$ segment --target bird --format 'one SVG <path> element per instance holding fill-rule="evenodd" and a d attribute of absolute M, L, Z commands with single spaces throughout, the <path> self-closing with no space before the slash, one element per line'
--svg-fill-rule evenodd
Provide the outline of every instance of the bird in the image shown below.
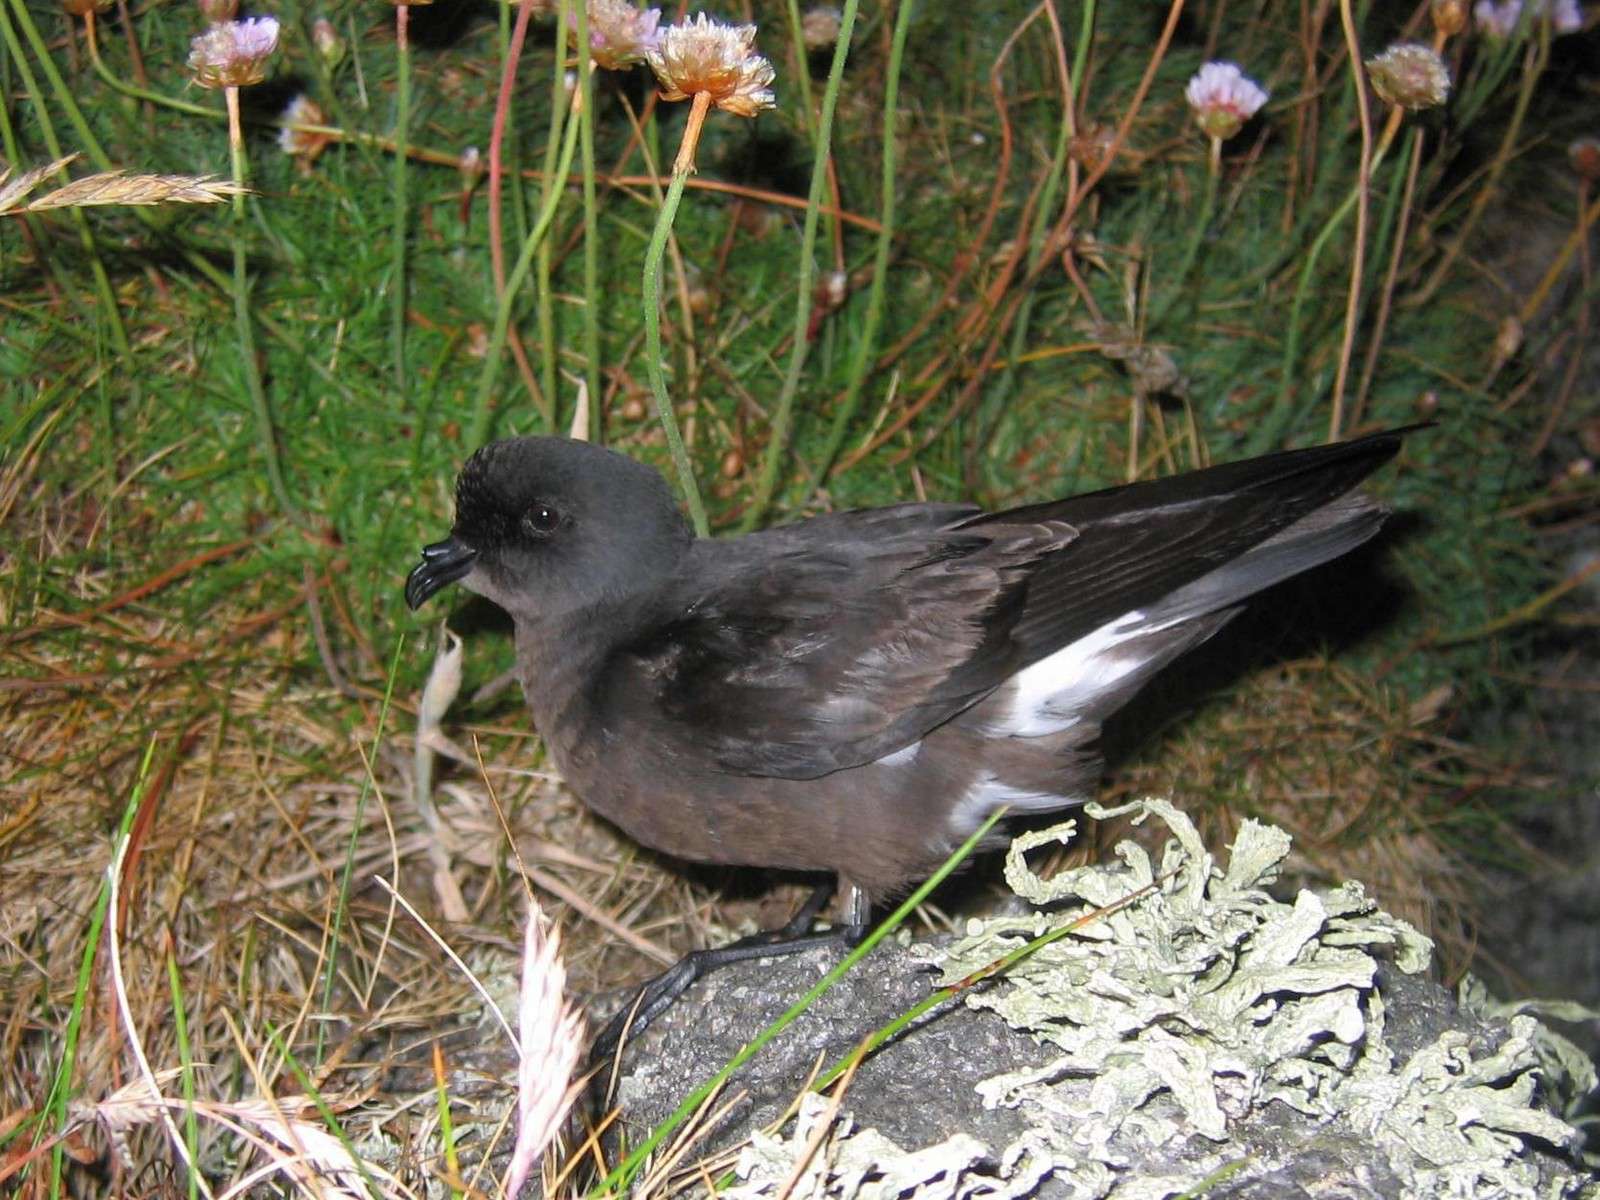
<path fill-rule="evenodd" d="M 450 536 L 427 546 L 406 581 L 405 600 L 413 611 L 452 582 L 495 603 L 513 619 L 517 674 L 550 758 L 577 797 L 637 842 L 682 860 L 817 873 L 837 882 L 844 930 L 863 930 L 873 903 L 894 898 L 930 874 L 1002 805 L 1014 816 L 1072 808 L 1090 798 L 1103 770 L 1097 744 L 1102 724 L 1160 670 L 1219 631 L 1254 593 L 1349 552 L 1376 535 L 1388 512 L 1357 486 L 1398 451 L 1407 428 L 1306 449 L 1291 450 L 996 512 L 958 502 L 915 502 L 819 515 L 731 538 L 696 538 L 664 478 L 650 466 L 597 444 L 551 436 L 512 437 L 480 447 L 459 471 Z"/>

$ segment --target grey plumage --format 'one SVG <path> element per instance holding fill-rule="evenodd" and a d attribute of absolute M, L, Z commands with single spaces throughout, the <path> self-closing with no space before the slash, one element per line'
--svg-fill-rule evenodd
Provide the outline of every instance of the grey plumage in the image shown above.
<path fill-rule="evenodd" d="M 1087 798 L 1101 767 L 1093 749 L 1102 722 L 1158 670 L 1226 624 L 1250 594 L 1351 550 L 1378 531 L 1384 510 L 1352 489 L 1399 448 L 1400 432 L 1253 460 L 989 515 L 966 505 L 914 504 L 828 515 L 736 539 L 694 540 L 658 474 L 608 450 L 554 438 L 523 438 L 485 446 L 462 469 L 452 537 L 427 549 L 406 587 L 413 608 L 452 579 L 502 605 L 515 620 L 519 676 L 552 758 L 579 797 L 641 842 L 684 859 L 831 872 L 872 897 L 888 896 L 931 870 L 1000 802 L 1032 811 L 1066 807 Z"/>

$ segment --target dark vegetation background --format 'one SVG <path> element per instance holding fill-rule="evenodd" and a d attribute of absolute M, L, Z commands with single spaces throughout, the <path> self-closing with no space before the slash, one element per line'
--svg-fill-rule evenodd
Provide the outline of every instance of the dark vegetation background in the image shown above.
<path fill-rule="evenodd" d="M 592 209 L 573 176 L 549 193 L 562 116 L 553 17 L 534 20 L 508 112 L 505 239 L 513 261 L 546 196 L 560 199 L 511 323 L 521 346 L 486 363 L 496 309 L 484 175 L 462 156 L 487 149 L 513 10 L 462 0 L 414 8 L 405 186 L 396 185 L 394 10 L 380 4 L 283 0 L 283 41 L 266 82 L 243 93 L 250 198 L 242 206 L 66 209 L 0 221 L 0 1062 L 0 1158 L 22 1152 L 68 1094 L 100 1102 L 128 1080 L 129 1033 L 117 1019 L 93 924 L 115 829 L 133 822 L 113 928 L 134 1020 L 156 1065 L 201 1064 L 199 1091 L 232 1098 L 294 1084 L 287 1062 L 304 1062 L 328 1092 L 395 1105 L 383 1071 L 475 1003 L 458 972 L 370 878 L 395 878 L 477 970 L 505 983 L 523 907 L 511 839 L 565 929 L 576 984 L 615 984 L 741 922 L 775 923 L 787 896 L 657 862 L 590 818 L 546 776 L 515 690 L 470 698 L 511 662 L 503 624 L 469 605 L 449 618 L 469 638 L 466 691 L 446 730 L 487 766 L 441 765 L 437 818 L 412 804 L 414 704 L 434 653 L 439 614 L 406 612 L 400 586 L 419 546 L 447 529 L 452 481 L 480 417 L 493 435 L 572 428 L 582 382 L 594 435 L 671 473 L 642 363 L 641 263 L 686 106 L 658 103 L 643 68 L 594 81 Z M 715 529 L 918 496 L 1013 504 L 1329 437 L 1356 241 L 1351 197 L 1362 155 L 1349 54 L 1335 4 L 1187 4 L 1162 53 L 1162 6 L 920 5 L 910 26 L 897 115 L 884 127 L 895 5 L 864 3 L 843 75 L 810 291 L 797 293 L 803 212 L 828 52 L 798 49 L 787 4 L 729 3 L 717 15 L 755 21 L 778 74 L 778 108 L 753 122 L 713 113 L 667 259 L 664 367 Z M 1293 831 L 1306 878 L 1354 876 L 1441 939 L 1452 976 L 1477 952 L 1478 915 L 1517 872 L 1552 873 L 1564 840 L 1540 813 L 1582 789 L 1539 738 L 1543 697 L 1592 695 L 1594 507 L 1593 192 L 1567 145 L 1596 133 L 1596 18 L 1575 34 L 1533 20 L 1504 40 L 1467 29 L 1443 46 L 1456 86 L 1446 106 L 1408 116 L 1376 170 L 1340 435 L 1428 419 L 1374 487 L 1399 513 L 1381 544 L 1276 591 L 1153 690 L 1113 733 L 1113 793 L 1159 791 L 1202 813 L 1218 840 L 1247 815 Z M 227 176 L 231 164 L 220 96 L 189 85 L 183 61 L 202 20 L 191 4 L 120 2 L 97 17 L 95 56 L 81 19 L 34 0 L 2 0 L 3 153 L 15 172 L 78 151 L 71 176 L 104 169 Z M 1224 147 L 1214 198 L 1182 85 L 1210 57 L 1235 60 L 1272 91 L 1271 104 Z M 1355 5 L 1362 54 L 1435 34 L 1426 5 Z M 886 138 L 899 155 L 880 331 L 865 350 Z M 312 163 L 283 153 L 275 121 L 304 92 L 338 134 Z M 127 1132 L 134 1179 L 178 1170 L 159 1134 Z M 271 489 L 247 363 L 257 364 L 289 507 Z M 1126 138 L 1102 179 L 1068 204 L 1129 114 Z M 807 350 L 791 410 L 777 402 L 797 335 Z M 242 349 L 233 254 L 242 245 L 250 344 Z M 1526 982 L 1514 940 L 1479 961 Z M 314 48 L 314 20 L 330 20 L 344 48 L 335 61 Z M 763 512 L 759 479 L 771 460 L 777 487 Z M 91 1178 L 102 1143 L 77 1134 Z M 1531 811 L 1545 846 L 1518 832 Z"/>

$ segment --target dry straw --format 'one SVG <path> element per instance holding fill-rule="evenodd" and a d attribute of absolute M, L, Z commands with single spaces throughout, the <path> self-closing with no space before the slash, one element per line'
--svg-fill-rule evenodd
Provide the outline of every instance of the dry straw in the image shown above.
<path fill-rule="evenodd" d="M 13 176 L 12 168 L 0 169 L 0 217 L 59 209 L 105 206 L 149 206 L 167 203 L 216 204 L 249 191 L 241 185 L 207 176 L 130 173 L 122 169 L 100 172 L 70 182 L 30 201 L 26 198 L 48 178 L 62 171 L 80 156 L 73 154 Z"/>

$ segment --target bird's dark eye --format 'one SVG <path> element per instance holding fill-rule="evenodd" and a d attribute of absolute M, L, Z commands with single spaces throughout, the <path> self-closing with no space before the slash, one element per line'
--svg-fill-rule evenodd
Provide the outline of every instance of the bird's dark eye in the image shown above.
<path fill-rule="evenodd" d="M 546 504 L 536 503 L 527 510 L 522 522 L 528 530 L 536 535 L 543 536 L 554 532 L 562 522 L 558 510 Z"/>

